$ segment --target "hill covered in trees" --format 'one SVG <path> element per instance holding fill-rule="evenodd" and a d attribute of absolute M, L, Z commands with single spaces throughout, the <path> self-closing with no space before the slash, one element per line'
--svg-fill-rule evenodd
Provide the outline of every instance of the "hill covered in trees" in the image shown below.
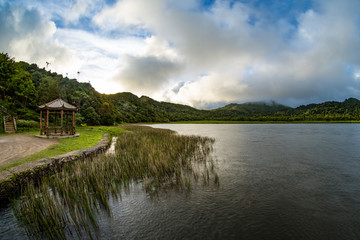
<path fill-rule="evenodd" d="M 25 62 L 17 62 L 6 54 L 0 53 L 0 105 L 7 109 L 9 113 L 20 119 L 39 121 L 38 106 L 60 97 L 67 102 L 76 106 L 80 109 L 76 116 L 78 124 L 97 125 L 112 125 L 116 123 L 157 122 L 205 120 L 236 121 L 360 121 L 360 100 L 351 97 L 343 102 L 332 101 L 319 104 L 311 104 L 294 108 L 288 107 L 274 102 L 266 103 L 261 102 L 255 103 L 232 104 L 213 110 L 200 110 L 184 105 L 165 102 L 159 102 L 146 96 L 138 97 L 131 93 L 126 92 L 108 95 L 99 93 L 88 83 L 81 83 L 74 79 L 70 79 L 59 74 L 40 68 L 35 64 L 29 64 Z"/>

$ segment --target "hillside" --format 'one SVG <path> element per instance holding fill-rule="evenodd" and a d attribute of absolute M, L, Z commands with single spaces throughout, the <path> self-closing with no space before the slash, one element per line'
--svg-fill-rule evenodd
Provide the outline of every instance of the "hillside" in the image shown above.
<path fill-rule="evenodd" d="M 118 93 L 116 94 L 108 95 L 104 95 L 104 99 L 108 102 L 113 106 L 116 113 L 120 115 L 120 120 L 124 122 L 163 122 L 176 121 L 197 120 L 201 120 L 204 111 L 199 110 L 185 105 L 175 104 L 164 102 L 159 102 L 155 100 L 145 96 L 139 98 L 131 93 Z"/>
<path fill-rule="evenodd" d="M 262 114 L 273 114 L 279 112 L 285 111 L 290 109 L 292 108 L 279 104 L 275 102 L 268 103 L 262 102 L 248 102 L 250 103 L 236 104 L 230 104 L 216 110 L 227 110 L 236 111 L 245 115 Z"/>
<path fill-rule="evenodd" d="M 293 116 L 298 118 L 298 120 L 312 120 L 339 121 L 360 120 L 360 101 L 355 98 L 349 98 L 342 102 L 330 101 L 318 104 L 303 105 L 291 110 L 286 113 L 287 116 Z"/>
<path fill-rule="evenodd" d="M 334 102 L 334 101 L 291 108 L 274 102 L 266 103 L 260 102 L 239 104 L 235 103 L 213 110 L 199 110 L 189 106 L 164 102 L 160 102 L 145 96 L 138 97 L 132 93 L 126 92 L 114 94 L 100 94 L 88 83 L 81 83 L 74 79 L 70 79 L 54 72 L 48 71 L 35 65 L 24 62 L 17 62 L 6 54 L 1 53 L 0 58 L 0 104 L 19 119 L 39 121 L 38 106 L 59 97 L 81 109 L 77 114 L 77 123 L 91 125 L 111 125 L 115 123 L 158 122 L 204 120 L 239 121 L 360 121 L 360 100 L 351 97 L 343 102 Z"/>

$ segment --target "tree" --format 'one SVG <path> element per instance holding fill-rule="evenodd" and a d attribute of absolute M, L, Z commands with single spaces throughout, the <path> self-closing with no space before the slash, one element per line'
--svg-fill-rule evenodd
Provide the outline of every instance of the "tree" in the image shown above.
<path fill-rule="evenodd" d="M 81 114 L 83 118 L 84 116 L 84 122 L 88 125 L 92 125 L 92 126 L 101 124 L 100 123 L 100 118 L 98 114 L 96 113 L 95 109 L 91 106 L 86 106 L 81 110 Z"/>
<path fill-rule="evenodd" d="M 112 126 L 114 123 L 115 119 L 114 115 L 115 111 L 115 108 L 113 104 L 107 102 L 103 102 L 103 103 L 99 109 L 98 111 L 100 115 L 100 121 L 101 125 Z"/>
<path fill-rule="evenodd" d="M 8 54 L 1 53 L 0 56 L 0 92 L 1 100 L 5 100 L 5 95 L 7 91 L 7 83 L 10 78 L 15 74 L 15 70 L 14 59 L 11 59 L 8 55 Z"/>
<path fill-rule="evenodd" d="M 36 92 L 35 87 L 32 81 L 31 74 L 26 71 L 22 68 L 24 64 L 17 63 L 6 54 L 1 53 L 0 56 L 0 88 L 2 104 L 6 107 L 11 114 L 18 115 L 18 109 L 25 108 L 28 104 L 28 102 L 33 103 L 32 99 L 36 99 Z"/>
<path fill-rule="evenodd" d="M 49 76 L 46 76 L 41 79 L 41 82 L 38 89 L 38 98 L 37 102 L 39 106 L 40 105 L 51 101 L 56 99 L 60 97 L 60 91 L 59 84 L 56 80 Z"/>
<path fill-rule="evenodd" d="M 114 116 L 108 113 L 106 113 L 101 115 L 100 116 L 100 124 L 102 125 L 109 126 L 113 126 L 114 124 Z"/>

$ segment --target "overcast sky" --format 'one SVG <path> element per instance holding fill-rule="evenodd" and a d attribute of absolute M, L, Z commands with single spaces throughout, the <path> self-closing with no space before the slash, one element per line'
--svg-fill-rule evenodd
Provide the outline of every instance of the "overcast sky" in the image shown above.
<path fill-rule="evenodd" d="M 158 100 L 186 104 L 199 108 L 212 108 L 235 102 L 240 103 L 252 101 L 274 101 L 291 106 L 333 100 L 341 101 L 349 97 L 360 98 L 360 0 L 354 0 L 217 0 L 105 0 L 0 0 L 0 51 L 8 53 L 18 61 L 23 60 L 44 68 L 49 61 L 49 69 L 83 82 L 90 82 L 96 90 L 102 93 L 131 92 L 139 96 L 146 95 Z"/>

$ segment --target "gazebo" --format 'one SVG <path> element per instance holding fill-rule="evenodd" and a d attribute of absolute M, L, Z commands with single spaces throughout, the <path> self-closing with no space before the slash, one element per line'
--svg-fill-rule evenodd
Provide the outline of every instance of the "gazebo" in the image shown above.
<path fill-rule="evenodd" d="M 40 135 L 47 135 L 45 136 L 53 135 L 57 135 L 61 136 L 68 135 L 75 135 L 76 131 L 75 125 L 76 121 L 75 113 L 78 108 L 70 104 L 59 98 L 48 103 L 38 106 L 40 110 Z M 49 123 L 50 114 L 55 114 L 54 118 L 54 122 L 53 126 L 50 126 Z M 60 115 L 60 126 L 57 126 L 58 122 L 58 115 Z M 71 126 L 68 125 L 71 120 Z M 65 125 L 64 122 L 64 115 L 65 117 Z M 68 120 L 70 116 L 70 121 Z"/>

